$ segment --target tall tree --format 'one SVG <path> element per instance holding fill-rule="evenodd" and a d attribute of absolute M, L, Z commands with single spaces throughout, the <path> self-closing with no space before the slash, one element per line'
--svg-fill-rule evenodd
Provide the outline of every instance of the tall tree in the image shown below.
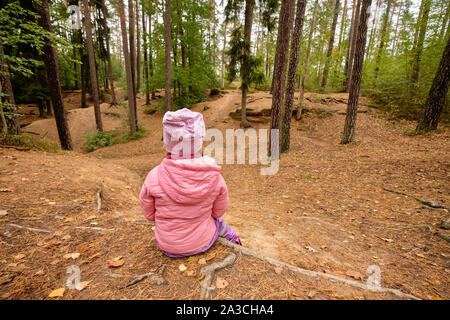
<path fill-rule="evenodd" d="M 355 53 L 356 49 L 356 44 L 358 37 L 358 29 L 360 18 L 360 16 L 361 0 L 358 0 L 356 5 L 355 12 L 354 22 L 353 27 L 351 39 L 351 44 L 349 41 L 349 49 L 350 51 L 346 77 L 347 78 L 346 83 L 346 87 L 345 85 L 346 92 L 349 92 L 350 90 L 353 69 Z"/>
<path fill-rule="evenodd" d="M 143 62 L 144 62 L 143 66 L 145 85 L 145 105 L 149 105 L 150 103 L 150 90 L 149 85 L 148 54 L 148 47 L 147 38 L 148 36 L 146 28 L 146 18 L 145 20 L 146 14 L 144 9 L 144 5 L 142 2 L 142 31 L 143 43 L 143 47 L 144 55 L 143 53 L 144 58 Z"/>
<path fill-rule="evenodd" d="M 323 89 L 327 86 L 328 78 L 329 68 L 334 42 L 335 34 L 337 23 L 338 16 L 340 8 L 340 0 L 335 0 L 334 12 L 332 24 L 331 29 L 331 33 L 329 41 L 327 53 L 326 57 L 326 61 L 323 73 L 322 81 L 321 85 Z"/>
<path fill-rule="evenodd" d="M 165 13 L 164 17 L 165 31 L 165 107 L 164 111 L 166 112 L 170 110 L 171 100 L 171 58 L 170 54 L 171 50 L 171 35 L 172 31 L 171 6 L 171 0 L 165 0 Z"/>
<path fill-rule="evenodd" d="M 416 129 L 417 131 L 426 130 L 431 130 L 436 129 L 442 112 L 445 105 L 450 79 L 450 37 L 448 37 L 446 46 L 443 53 L 442 57 L 435 76 L 425 104 L 423 110 L 422 118 L 420 120 Z"/>
<path fill-rule="evenodd" d="M 130 59 L 128 45 L 127 30 L 125 18 L 125 13 L 123 0 L 118 0 L 118 7 L 121 30 L 122 40 L 123 45 L 122 45 L 125 64 L 126 76 L 127 85 L 128 101 L 128 107 L 130 122 L 130 134 L 133 135 L 136 133 L 136 125 L 132 125 L 136 122 L 134 116 L 135 104 L 132 73 L 132 68 Z"/>
<path fill-rule="evenodd" d="M 302 115 L 304 94 L 305 89 L 305 85 L 307 77 L 310 57 L 314 30 L 315 28 L 316 19 L 318 4 L 318 0 L 315 0 L 313 12 L 313 15 L 311 19 L 310 26 L 308 44 L 307 49 L 306 56 L 303 69 L 303 75 L 301 81 L 300 88 L 300 92 L 298 101 L 298 105 L 296 115 L 296 120 L 300 120 Z"/>
<path fill-rule="evenodd" d="M 108 75 L 110 86 L 111 96 L 112 100 L 111 101 L 111 105 L 116 105 L 117 103 L 114 86 L 114 81 L 112 71 L 112 65 L 110 49 L 110 31 L 107 25 L 106 20 L 108 16 L 108 12 L 105 4 L 105 0 L 101 0 L 100 4 L 103 16 L 102 23 L 103 21 L 103 27 L 107 33 L 106 36 L 105 43 L 106 41 L 106 51 L 108 66 Z"/>
<path fill-rule="evenodd" d="M 375 65 L 375 77 L 377 77 L 378 76 L 379 68 L 380 61 L 385 43 L 386 42 L 388 37 L 389 37 L 388 26 L 389 19 L 392 2 L 392 0 L 388 0 L 386 11 L 383 17 L 383 22 L 382 27 L 380 33 L 380 42 L 377 54 Z"/>
<path fill-rule="evenodd" d="M 141 51 L 141 47 L 140 43 L 141 39 L 141 34 L 139 26 L 139 4 L 138 0 L 136 0 L 136 40 L 137 44 L 136 63 L 136 92 L 140 92 L 140 83 L 141 73 L 140 75 L 141 67 L 141 57 L 140 59 L 141 54 L 140 51 Z M 142 14 L 143 16 L 143 11 Z"/>
<path fill-rule="evenodd" d="M 349 95 L 344 130 L 341 142 L 344 145 L 354 140 L 354 132 L 356 124 L 356 120 L 359 97 L 362 75 L 367 34 L 367 24 L 370 13 L 370 8 L 372 0 L 362 0 L 361 12 L 358 27 L 354 61 Z"/>
<path fill-rule="evenodd" d="M 99 95 L 97 75 L 95 60 L 94 46 L 93 44 L 90 11 L 88 0 L 83 0 L 84 13 L 85 19 L 84 19 L 86 34 L 86 40 L 88 52 L 89 61 L 90 77 L 91 83 L 92 95 L 94 106 L 94 111 L 96 123 L 97 130 L 103 131 L 99 99 Z"/>
<path fill-rule="evenodd" d="M 295 21 L 291 44 L 291 50 L 286 87 L 285 105 L 281 135 L 281 147 L 280 151 L 283 152 L 289 150 L 290 142 L 290 127 L 292 116 L 295 88 L 295 84 L 297 76 L 298 62 L 299 54 L 301 43 L 305 12 L 306 0 L 297 0 L 297 4 Z"/>
<path fill-rule="evenodd" d="M 137 113 L 136 90 L 136 49 L 135 26 L 135 16 L 134 9 L 133 0 L 128 0 L 128 25 L 129 31 L 128 29 L 129 37 L 129 54 L 132 74 L 132 88 L 134 93 L 132 97 L 129 96 L 128 99 L 133 98 L 134 100 L 133 104 L 134 108 L 132 111 L 133 112 L 134 124 L 136 131 L 137 129 Z M 131 120 L 131 114 L 130 116 L 130 122 Z"/>
<path fill-rule="evenodd" d="M 16 104 L 8 66 L 7 62 L 3 58 L 4 53 L 2 44 L 0 41 L 0 93 L 4 94 L 4 96 L 0 96 L 0 111 L 2 123 L 0 123 L 0 127 L 2 128 L 2 132 L 5 136 L 8 132 L 8 126 L 5 114 L 6 110 L 14 108 Z M 14 117 L 12 121 L 10 130 L 12 133 L 17 135 L 20 134 L 20 125 L 18 117 Z"/>
<path fill-rule="evenodd" d="M 251 37 L 253 18 L 254 12 L 255 0 L 246 0 L 245 13 L 244 38 L 243 56 L 242 58 L 243 60 L 241 64 L 241 75 L 242 79 L 241 88 L 242 92 L 241 101 L 242 106 L 241 111 L 241 128 L 251 127 L 247 120 L 246 115 L 247 94 L 250 83 L 249 79 L 251 76 L 250 56 L 251 54 Z"/>
<path fill-rule="evenodd" d="M 73 149 L 71 137 L 67 121 L 66 119 L 61 89 L 59 64 L 54 42 L 52 38 L 47 38 L 46 43 L 43 49 L 43 57 L 46 69 L 47 77 L 49 85 L 56 125 L 60 142 L 62 149 L 69 150 Z M 48 32 L 53 33 L 53 28 L 50 21 L 49 8 L 48 0 L 41 0 L 41 4 L 34 3 L 37 12 L 40 16 L 39 22 L 42 28 Z"/>
<path fill-rule="evenodd" d="M 294 6 L 295 4 L 294 0 L 282 0 L 279 16 L 279 21 L 277 42 L 276 49 L 275 64 L 273 73 L 272 92 L 273 90 L 271 113 L 271 121 L 270 126 L 271 130 L 281 130 L 283 115 L 284 100 L 286 72 L 289 48 L 290 33 L 293 19 Z M 271 139 L 269 150 L 271 156 L 275 155 L 276 146 L 273 145 Z M 280 141 L 275 142 L 280 144 Z"/>
<path fill-rule="evenodd" d="M 349 81 L 349 70 L 350 64 L 349 66 L 350 61 L 351 51 L 351 46 L 353 35 L 355 20 L 355 16 L 356 0 L 353 0 L 352 11 L 351 19 L 350 22 L 349 33 L 347 41 L 347 49 L 345 62 L 344 71 L 344 76 L 343 87 L 345 92 L 347 92 Z"/>
<path fill-rule="evenodd" d="M 412 75 L 411 80 L 413 84 L 417 83 L 419 79 L 420 65 L 424 42 L 426 32 L 428 23 L 429 15 L 431 4 L 431 0 L 422 0 L 422 4 L 423 10 L 422 15 L 418 19 L 417 24 L 419 25 L 418 29 L 419 31 L 417 41 L 414 52 L 414 57 L 412 71 Z"/>

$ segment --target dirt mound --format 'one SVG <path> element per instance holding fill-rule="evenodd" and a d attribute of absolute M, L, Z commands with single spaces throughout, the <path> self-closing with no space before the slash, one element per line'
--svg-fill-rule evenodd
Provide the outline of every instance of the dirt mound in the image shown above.
<path fill-rule="evenodd" d="M 74 151 L 81 152 L 85 152 L 86 138 L 86 134 L 90 132 L 94 132 L 96 129 L 94 110 L 93 106 L 86 108 L 78 108 L 72 109 L 67 112 L 67 118 L 74 148 Z M 59 145 L 59 139 L 55 121 L 53 117 L 48 119 L 38 120 L 27 126 L 22 131 L 37 137 L 44 138 Z M 117 129 L 124 125 L 123 120 L 126 116 L 125 109 L 121 106 L 112 106 L 108 103 L 102 103 L 100 107 L 102 115 L 103 130 L 107 131 Z"/>

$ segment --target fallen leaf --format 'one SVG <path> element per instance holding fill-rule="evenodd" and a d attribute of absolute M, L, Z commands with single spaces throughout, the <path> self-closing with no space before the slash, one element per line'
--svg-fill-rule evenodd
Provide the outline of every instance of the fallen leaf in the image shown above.
<path fill-rule="evenodd" d="M 34 275 L 43 275 L 44 273 L 44 271 L 42 270 L 37 271 Z"/>
<path fill-rule="evenodd" d="M 77 259 L 80 255 L 80 253 L 76 252 L 72 253 L 65 254 L 64 257 L 63 255 L 64 259 Z"/>
<path fill-rule="evenodd" d="M 83 253 L 89 250 L 89 247 L 88 246 L 84 244 L 79 244 L 81 245 L 78 245 L 76 249 L 77 249 L 77 252 Z"/>
<path fill-rule="evenodd" d="M 312 298 L 316 295 L 316 292 L 313 290 L 309 292 L 307 296 L 311 299 Z"/>
<path fill-rule="evenodd" d="M 67 240 L 71 239 L 71 236 L 70 235 L 66 235 L 63 237 L 61 238 L 66 241 Z"/>
<path fill-rule="evenodd" d="M 79 284 L 80 285 L 75 288 L 80 291 L 84 289 L 89 285 L 90 281 L 82 281 L 84 282 L 80 282 Z"/>
<path fill-rule="evenodd" d="M 198 264 L 203 265 L 205 265 L 207 263 L 205 258 L 202 258 L 198 260 Z"/>
<path fill-rule="evenodd" d="M 111 267 L 116 268 L 122 266 L 124 263 L 123 257 L 121 256 L 119 256 L 111 260 L 108 260 L 108 265 Z"/>
<path fill-rule="evenodd" d="M 15 261 L 16 260 L 20 260 L 25 257 L 25 254 L 18 254 L 14 256 Z"/>
<path fill-rule="evenodd" d="M 187 276 L 193 276 L 194 275 L 194 271 L 192 270 L 188 270 L 186 273 Z"/>
<path fill-rule="evenodd" d="M 0 210 L 0 216 L 6 216 L 8 214 L 7 210 Z"/>
<path fill-rule="evenodd" d="M 179 270 L 182 272 L 186 270 L 187 268 L 184 264 L 180 264 L 179 266 Z"/>
<path fill-rule="evenodd" d="M 59 261 L 61 260 L 57 259 L 55 260 L 50 263 L 51 265 L 55 265 L 59 263 Z"/>
<path fill-rule="evenodd" d="M 100 256 L 102 253 L 96 253 L 94 254 L 89 257 L 89 260 L 92 260 Z"/>
<path fill-rule="evenodd" d="M 56 289 L 51 292 L 48 297 L 50 298 L 61 297 L 62 297 L 65 291 L 65 290 L 64 286 L 63 288 Z"/>
<path fill-rule="evenodd" d="M 224 279 L 220 277 L 217 277 L 216 282 L 216 286 L 218 289 L 222 289 L 228 286 L 228 282 Z"/>
<path fill-rule="evenodd" d="M 346 273 L 346 275 L 353 278 L 357 280 L 363 280 L 363 279 L 362 275 L 358 272 L 350 270 L 349 269 Z"/>
<path fill-rule="evenodd" d="M 12 192 L 13 190 L 9 188 L 0 188 L 0 192 Z"/>
<path fill-rule="evenodd" d="M 57 203 L 52 201 L 47 203 L 50 205 L 54 205 Z"/>
<path fill-rule="evenodd" d="M 388 238 L 380 238 L 383 240 L 387 242 L 393 242 L 393 240 Z"/>
<path fill-rule="evenodd" d="M 216 257 L 216 253 L 209 253 L 211 254 L 207 255 L 205 259 L 207 260 L 205 261 L 208 261 L 214 259 Z"/>
<path fill-rule="evenodd" d="M 281 274 L 283 270 L 283 268 L 281 267 L 275 267 L 274 269 L 276 274 Z"/>
<path fill-rule="evenodd" d="M 201 275 L 197 280 L 198 281 L 200 281 L 204 279 L 206 274 L 205 273 Z"/>

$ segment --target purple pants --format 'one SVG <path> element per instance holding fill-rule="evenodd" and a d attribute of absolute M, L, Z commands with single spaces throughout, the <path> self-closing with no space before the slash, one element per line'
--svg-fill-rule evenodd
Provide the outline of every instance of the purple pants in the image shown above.
<path fill-rule="evenodd" d="M 211 241 L 208 245 L 201 249 L 197 251 L 185 254 L 173 254 L 166 252 L 160 248 L 157 242 L 156 242 L 160 250 L 166 255 L 173 258 L 186 257 L 205 252 L 214 244 L 218 237 L 222 237 L 234 243 L 240 244 L 239 238 L 234 230 L 228 225 L 225 222 L 222 218 L 215 218 L 216 229 L 215 233 Z"/>

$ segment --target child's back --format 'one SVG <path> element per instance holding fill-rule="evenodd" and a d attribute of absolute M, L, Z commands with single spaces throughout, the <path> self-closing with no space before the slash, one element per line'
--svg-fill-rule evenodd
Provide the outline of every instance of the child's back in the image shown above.
<path fill-rule="evenodd" d="M 203 252 L 210 248 L 219 236 L 240 244 L 239 236 L 221 218 L 228 206 L 228 191 L 224 180 L 220 173 L 221 169 L 211 157 L 201 157 L 202 142 L 205 135 L 205 127 L 202 115 L 184 108 L 175 112 L 166 112 L 163 121 L 163 134 L 165 146 L 169 156 L 162 161 L 160 165 L 151 170 L 145 181 L 140 194 L 141 206 L 147 219 L 155 222 L 155 229 L 156 241 L 161 250 L 167 255 L 173 257 L 187 256 Z"/>
<path fill-rule="evenodd" d="M 161 164 L 150 171 L 144 183 L 140 196 L 144 215 L 150 220 L 155 221 L 156 228 L 155 233 L 157 244 L 164 251 L 174 254 L 180 254 L 197 252 L 209 245 L 216 231 L 216 224 L 214 218 L 220 218 L 225 212 L 228 205 L 228 194 L 225 182 L 220 173 L 220 167 L 216 165 L 214 159 L 207 157 L 199 157 L 192 159 L 180 160 L 164 159 Z"/>

